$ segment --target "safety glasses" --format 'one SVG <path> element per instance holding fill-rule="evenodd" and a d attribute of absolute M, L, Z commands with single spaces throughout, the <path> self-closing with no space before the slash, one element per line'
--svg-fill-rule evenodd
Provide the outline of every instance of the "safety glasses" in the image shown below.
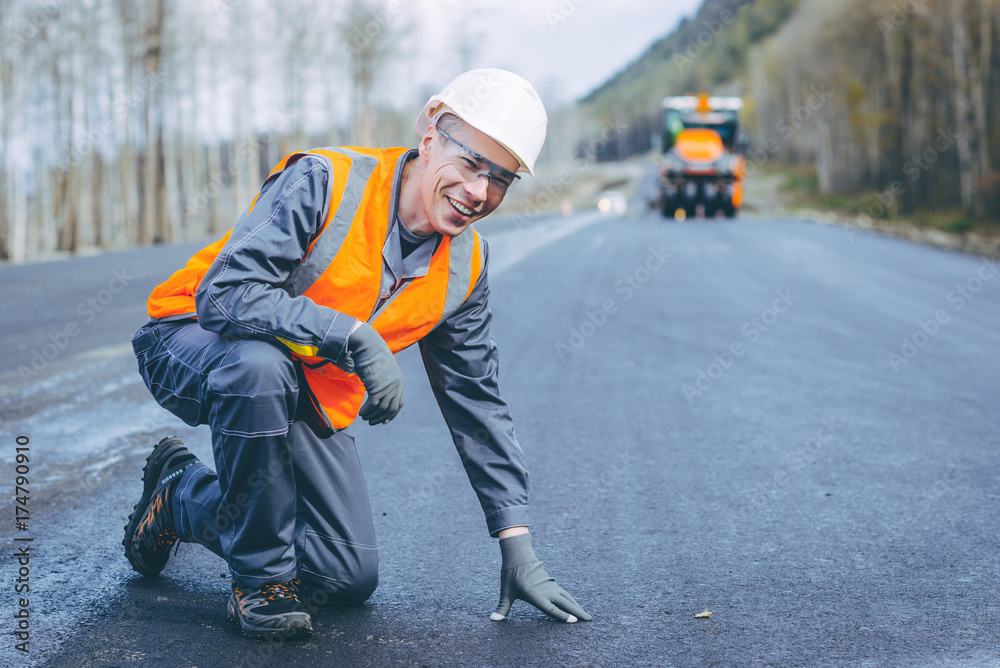
<path fill-rule="evenodd" d="M 514 188 L 520 180 L 520 176 L 494 163 L 475 151 L 456 140 L 438 126 L 436 131 L 451 142 L 447 153 L 455 166 L 467 181 L 475 181 L 485 176 L 489 179 L 488 192 L 495 196 L 502 196 Z"/>

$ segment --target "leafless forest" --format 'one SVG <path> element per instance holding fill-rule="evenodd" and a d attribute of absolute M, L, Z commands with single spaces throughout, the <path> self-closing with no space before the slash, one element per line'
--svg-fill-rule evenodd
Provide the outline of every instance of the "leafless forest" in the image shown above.
<path fill-rule="evenodd" d="M 280 4 L 249 0 L 0 0 L 0 100 L 2 171 L 0 193 L 0 258 L 18 261 L 55 252 L 118 248 L 213 234 L 228 228 L 259 186 L 264 175 L 288 152 L 315 145 L 395 145 L 411 142 L 413 110 L 388 102 L 374 87 L 382 73 L 403 56 L 397 46 L 408 25 L 399 2 L 283 0 Z"/>
<path fill-rule="evenodd" d="M 754 132 L 761 155 L 774 154 L 815 165 L 820 190 L 827 193 L 868 193 L 868 210 L 875 217 L 922 208 L 952 208 L 965 216 L 997 220 L 1000 201 L 1000 115 L 1000 57 L 994 45 L 1000 20 L 1000 3 L 996 0 L 802 0 L 793 16 L 774 36 L 750 54 L 747 91 L 753 103 Z"/>

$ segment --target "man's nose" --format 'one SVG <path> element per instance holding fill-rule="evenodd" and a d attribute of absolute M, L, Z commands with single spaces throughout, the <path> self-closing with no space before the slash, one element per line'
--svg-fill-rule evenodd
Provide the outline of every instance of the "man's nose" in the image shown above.
<path fill-rule="evenodd" d="M 477 203 L 482 202 L 487 200 L 490 179 L 488 174 L 481 174 L 472 180 L 466 182 L 465 189 L 470 195 L 476 199 Z"/>

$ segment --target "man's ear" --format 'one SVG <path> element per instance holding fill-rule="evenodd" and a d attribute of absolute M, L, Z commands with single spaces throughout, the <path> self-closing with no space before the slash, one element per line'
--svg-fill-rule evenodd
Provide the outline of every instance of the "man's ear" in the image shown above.
<path fill-rule="evenodd" d="M 421 158 L 426 161 L 429 159 L 429 153 L 431 142 L 433 141 L 435 134 L 432 130 L 433 126 L 428 126 L 427 130 L 418 145 L 418 151 Z"/>

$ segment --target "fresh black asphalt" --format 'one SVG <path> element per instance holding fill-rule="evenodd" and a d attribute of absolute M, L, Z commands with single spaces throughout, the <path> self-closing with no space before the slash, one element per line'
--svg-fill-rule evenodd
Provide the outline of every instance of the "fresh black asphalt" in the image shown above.
<path fill-rule="evenodd" d="M 31 439 L 30 529 L 15 531 L 13 498 L 0 499 L 0 576 L 0 664 L 16 666 L 873 666 L 999 666 L 1000 516 L 1000 267 L 990 261 L 836 226 L 767 217 L 669 222 L 651 214 L 602 218 L 535 247 L 531 240 L 559 221 L 481 226 L 493 249 L 492 301 L 504 389 L 531 472 L 532 529 L 535 547 L 550 573 L 595 617 L 591 623 L 560 625 L 519 601 L 505 622 L 488 621 L 498 595 L 500 558 L 412 349 L 400 355 L 407 382 L 405 409 L 390 426 L 354 428 L 371 496 L 380 550 L 380 586 L 367 605 L 316 612 L 312 640 L 279 644 L 244 639 L 224 617 L 228 582 L 223 561 L 198 546 L 182 545 L 159 579 L 132 574 L 120 547 L 123 524 L 139 495 L 142 461 L 157 438 L 176 432 L 204 459 L 210 456 L 207 428 L 190 429 L 155 405 L 143 387 L 126 347 L 149 291 L 200 246 L 194 243 L 0 269 L 0 294 L 8 314 L 0 340 L 0 410 L 4 488 L 14 488 L 16 435 Z M 30 537 L 30 653 L 17 651 L 16 538 Z"/>

